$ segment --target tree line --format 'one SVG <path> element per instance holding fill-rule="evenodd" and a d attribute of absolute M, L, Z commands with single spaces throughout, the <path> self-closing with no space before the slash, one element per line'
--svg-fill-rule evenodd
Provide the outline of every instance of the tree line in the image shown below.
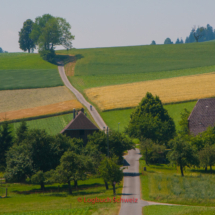
<path fill-rule="evenodd" d="M 55 17 L 49 14 L 45 14 L 36 18 L 34 22 L 30 19 L 28 19 L 23 23 L 23 27 L 19 33 L 19 42 L 20 48 L 24 51 L 33 52 L 34 48 L 38 48 L 40 54 L 43 59 L 53 63 L 55 63 L 55 52 L 54 50 L 56 45 L 61 45 L 68 49 L 72 48 L 72 41 L 75 37 L 70 33 L 71 26 L 66 20 L 60 17 Z"/>
<path fill-rule="evenodd" d="M 213 40 L 215 39 L 215 31 L 212 26 L 211 27 L 208 23 L 206 27 L 202 26 L 197 28 L 195 27 L 193 27 L 189 35 L 189 36 L 186 37 L 185 41 L 181 38 L 180 40 L 178 37 L 175 43 L 176 44 L 190 43 L 197 42 L 203 42 Z M 174 44 L 174 43 L 169 37 L 165 39 L 164 44 Z M 151 43 L 151 45 L 156 45 L 156 42 L 153 40 Z"/>
<path fill-rule="evenodd" d="M 96 132 L 88 136 L 89 141 L 85 147 L 83 140 L 74 138 L 71 138 L 61 134 L 53 135 L 49 135 L 45 130 L 35 129 L 29 129 L 25 121 L 23 121 L 17 129 L 14 135 L 11 134 L 9 122 L 4 122 L 0 128 L 0 171 L 5 172 L 4 176 L 7 182 L 28 182 L 36 184 L 40 184 L 42 190 L 44 190 L 46 184 L 55 183 L 55 182 L 68 184 L 68 190 L 71 195 L 72 191 L 71 182 L 74 182 L 74 187 L 78 187 L 78 181 L 88 179 L 89 177 L 96 176 L 103 178 L 107 190 L 110 183 L 113 187 L 113 191 L 115 194 L 115 183 L 119 183 L 122 179 L 123 175 L 119 165 L 122 161 L 124 151 L 134 148 L 134 145 L 132 141 L 122 133 L 114 131 L 110 131 L 108 135 L 109 141 L 109 152 L 108 154 L 107 139 L 107 134 L 102 131 Z"/>
<path fill-rule="evenodd" d="M 206 172 L 209 166 L 212 174 L 212 167 L 215 163 L 215 127 L 209 127 L 206 131 L 194 136 L 189 132 L 188 123 L 188 118 L 190 113 L 186 108 L 181 115 L 181 119 L 179 123 L 181 129 L 176 133 L 175 125 L 173 120 L 163 106 L 161 101 L 158 96 L 154 96 L 150 93 L 147 93 L 131 115 L 129 124 L 127 128 L 127 133 L 132 137 L 138 138 L 140 141 L 140 150 L 146 165 L 166 163 L 171 163 L 180 167 L 181 175 L 184 176 L 184 169 L 187 167 L 203 167 Z"/>

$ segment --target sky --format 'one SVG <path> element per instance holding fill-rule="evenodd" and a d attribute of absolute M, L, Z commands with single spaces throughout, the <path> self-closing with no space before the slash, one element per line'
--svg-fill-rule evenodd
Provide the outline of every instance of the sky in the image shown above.
<path fill-rule="evenodd" d="M 153 39 L 158 44 L 163 44 L 165 39 L 168 37 L 174 42 L 179 38 L 185 39 L 189 34 L 193 26 L 205 26 L 208 24 L 215 28 L 215 20 L 214 16 L 215 0 L 179 0 L 111 0 L 23 0 L 0 0 L 0 47 L 9 52 L 23 52 L 19 48 L 18 37 L 18 33 L 23 26 L 23 22 L 29 19 L 35 20 L 36 17 L 49 13 L 53 16 L 65 18 L 68 23 L 72 26 L 71 33 L 76 36 L 72 46 L 75 48 L 83 48 L 106 47 L 121 46 L 144 45 L 149 45 Z"/>

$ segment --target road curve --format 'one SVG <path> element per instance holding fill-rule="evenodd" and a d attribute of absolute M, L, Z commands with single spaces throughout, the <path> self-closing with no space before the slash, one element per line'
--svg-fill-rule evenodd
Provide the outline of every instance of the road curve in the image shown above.
<path fill-rule="evenodd" d="M 106 128 L 107 126 L 100 115 L 96 109 L 92 106 L 92 112 L 90 109 L 90 105 L 92 105 L 88 102 L 86 100 L 83 96 L 77 89 L 72 86 L 67 77 L 65 73 L 64 67 L 63 65 L 59 65 L 58 68 L 58 70 L 62 80 L 67 88 L 72 91 L 73 95 L 74 93 L 79 102 L 85 106 L 91 114 L 97 124 L 102 131 L 104 127 Z"/>

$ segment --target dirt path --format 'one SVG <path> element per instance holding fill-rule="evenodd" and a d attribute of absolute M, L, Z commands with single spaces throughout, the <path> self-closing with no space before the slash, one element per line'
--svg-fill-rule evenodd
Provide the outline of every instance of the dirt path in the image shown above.
<path fill-rule="evenodd" d="M 102 131 L 104 127 L 106 128 L 107 126 L 100 115 L 96 109 L 92 106 L 92 112 L 90 109 L 90 105 L 92 105 L 88 102 L 86 100 L 80 92 L 73 87 L 67 78 L 66 74 L 65 73 L 64 67 L 63 65 L 59 65 L 58 67 L 59 73 L 61 77 L 62 80 L 67 88 L 73 92 L 80 103 L 84 105 L 88 110 L 91 114 L 97 124 Z"/>

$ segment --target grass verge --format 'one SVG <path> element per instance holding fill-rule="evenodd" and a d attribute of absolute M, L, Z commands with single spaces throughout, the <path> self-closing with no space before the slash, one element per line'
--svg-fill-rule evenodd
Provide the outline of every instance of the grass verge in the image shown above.
<path fill-rule="evenodd" d="M 215 213 L 215 208 L 203 207 L 182 206 L 166 206 L 155 205 L 151 206 L 147 206 L 143 208 L 143 214 L 146 215 L 183 215 L 214 215 Z"/>

